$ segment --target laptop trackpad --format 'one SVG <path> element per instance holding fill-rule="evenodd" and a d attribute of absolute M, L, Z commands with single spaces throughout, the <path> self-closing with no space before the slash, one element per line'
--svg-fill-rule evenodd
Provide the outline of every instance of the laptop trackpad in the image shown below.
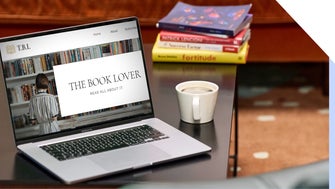
<path fill-rule="evenodd" d="M 146 145 L 142 145 L 121 149 L 110 152 L 95 155 L 88 158 L 90 159 L 104 169 L 111 171 L 116 170 L 114 171 L 132 168 L 137 168 L 150 165 L 155 162 L 165 160 L 170 156 L 169 154 L 152 145 L 148 144 Z"/>

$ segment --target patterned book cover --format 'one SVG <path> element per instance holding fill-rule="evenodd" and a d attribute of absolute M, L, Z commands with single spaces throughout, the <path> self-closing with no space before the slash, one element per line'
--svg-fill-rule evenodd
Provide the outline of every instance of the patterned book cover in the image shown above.
<path fill-rule="evenodd" d="M 196 6 L 188 4 L 179 1 L 165 17 L 158 21 L 157 28 L 170 30 L 187 31 L 204 32 L 218 34 L 223 34 L 231 36 L 234 36 L 240 31 L 248 24 L 251 22 L 253 15 L 248 13 L 252 5 L 251 4 L 231 6 Z"/>

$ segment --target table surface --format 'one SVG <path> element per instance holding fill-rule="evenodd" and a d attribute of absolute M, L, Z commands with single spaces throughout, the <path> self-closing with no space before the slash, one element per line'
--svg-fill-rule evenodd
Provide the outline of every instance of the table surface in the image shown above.
<path fill-rule="evenodd" d="M 162 120 L 176 127 L 186 133 L 212 147 L 212 151 L 207 154 L 197 156 L 164 164 L 125 173 L 110 176 L 88 182 L 88 184 L 118 185 L 120 184 L 141 181 L 169 182 L 188 181 L 202 181 L 221 180 L 226 179 L 227 176 L 232 118 L 233 112 L 237 66 L 225 64 L 188 64 L 156 63 L 152 64 L 151 59 L 151 51 L 152 45 L 146 44 L 144 47 L 148 73 L 154 107 L 155 115 Z M 21 155 L 17 154 L 10 126 L 9 113 L 6 103 L 4 92 L 3 79 L 1 75 L 0 88 L 0 107 L 1 113 L 0 118 L 1 122 L 0 131 L 0 185 L 7 184 L 32 184 L 36 185 L 55 184 L 57 185 L 61 183 L 52 176 Z M 185 123 L 180 120 L 177 98 L 174 88 L 177 83 L 189 80 L 204 80 L 213 82 L 219 85 L 220 88 L 215 111 L 214 121 L 210 123 L 201 125 L 193 125 Z"/>

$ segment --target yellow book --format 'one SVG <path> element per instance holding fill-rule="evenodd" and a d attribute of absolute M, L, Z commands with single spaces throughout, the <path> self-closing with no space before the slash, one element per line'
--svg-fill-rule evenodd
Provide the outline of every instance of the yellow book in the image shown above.
<path fill-rule="evenodd" d="M 192 63 L 222 63 L 241 64 L 245 64 L 248 56 L 249 44 L 247 43 L 242 47 L 239 53 L 221 52 L 201 50 L 180 49 L 174 48 L 168 48 L 158 47 L 158 42 L 159 38 L 157 38 L 152 50 L 152 62 L 169 62 Z"/>

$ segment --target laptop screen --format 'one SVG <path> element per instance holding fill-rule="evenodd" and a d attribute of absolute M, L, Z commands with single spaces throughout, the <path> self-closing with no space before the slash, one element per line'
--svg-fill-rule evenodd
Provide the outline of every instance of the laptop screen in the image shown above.
<path fill-rule="evenodd" d="M 153 112 L 150 98 L 141 39 L 137 18 L 121 19 L 47 31 L 0 39 L 1 61 L 7 95 L 16 141 L 24 140 L 46 136 L 52 136 L 56 134 L 63 134 L 69 131 L 87 130 L 93 126 L 134 118 L 140 116 L 152 116 Z"/>

